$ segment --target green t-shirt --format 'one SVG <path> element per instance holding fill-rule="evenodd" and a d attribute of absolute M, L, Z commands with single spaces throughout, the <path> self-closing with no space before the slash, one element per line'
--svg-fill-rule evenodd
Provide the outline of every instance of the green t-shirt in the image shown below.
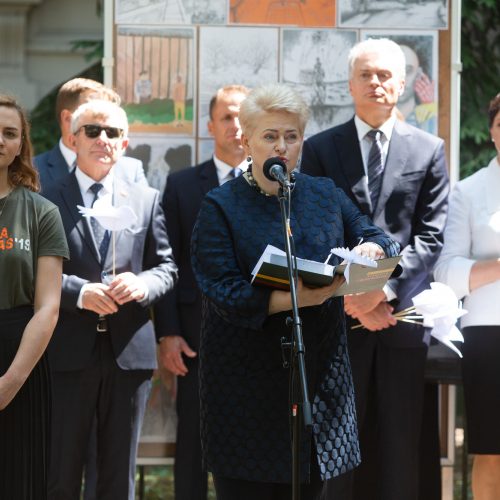
<path fill-rule="evenodd" d="M 44 256 L 58 256 L 69 259 L 69 252 L 63 226 L 58 208 L 52 203 L 41 196 L 23 187 L 18 187 L 13 190 L 8 198 L 0 199 L 0 209 L 6 199 L 0 219 L 0 309 L 8 309 L 19 306 L 28 305 L 33 305 L 38 258 Z"/>

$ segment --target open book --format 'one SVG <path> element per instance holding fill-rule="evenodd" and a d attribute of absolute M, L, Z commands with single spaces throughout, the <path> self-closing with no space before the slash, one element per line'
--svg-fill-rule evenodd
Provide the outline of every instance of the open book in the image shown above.
<path fill-rule="evenodd" d="M 356 293 L 361 293 L 383 288 L 398 264 L 401 256 L 375 260 L 375 267 L 366 266 L 354 263 L 350 264 L 349 282 L 344 282 L 333 295 L 338 296 Z M 281 250 L 269 244 L 264 251 L 252 272 L 252 284 L 268 286 L 284 290 L 289 290 L 289 284 L 286 254 Z M 324 263 L 305 259 L 297 258 L 298 273 L 306 286 L 317 287 L 329 285 L 332 281 L 334 274 L 344 274 L 346 264 L 334 266 Z"/>

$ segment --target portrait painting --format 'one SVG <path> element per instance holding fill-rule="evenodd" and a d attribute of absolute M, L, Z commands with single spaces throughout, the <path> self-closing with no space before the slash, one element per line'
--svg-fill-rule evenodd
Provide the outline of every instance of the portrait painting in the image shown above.
<path fill-rule="evenodd" d="M 397 107 L 401 116 L 406 122 L 432 134 L 437 134 L 438 130 L 438 44 L 437 33 L 432 31 L 392 31 L 388 32 L 374 31 L 362 31 L 361 39 L 374 38 L 389 38 L 400 45 L 405 55 L 406 65 L 405 90 L 399 98 Z"/>
<path fill-rule="evenodd" d="M 130 131 L 140 133 L 166 133 L 188 135 L 193 135 L 195 83 L 194 60 L 194 28 L 117 27 L 115 87 L 122 98 L 122 104 L 129 117 Z"/>

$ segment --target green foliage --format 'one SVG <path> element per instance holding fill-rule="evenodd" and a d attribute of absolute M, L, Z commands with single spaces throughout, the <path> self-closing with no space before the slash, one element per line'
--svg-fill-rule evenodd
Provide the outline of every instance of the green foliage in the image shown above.
<path fill-rule="evenodd" d="M 60 136 L 60 132 L 55 113 L 55 103 L 58 90 L 60 85 L 65 82 L 61 82 L 44 97 L 32 111 L 30 116 L 31 126 L 31 138 L 35 154 L 40 154 L 52 148 L 57 142 Z M 81 77 L 93 79 L 102 82 L 103 80 L 103 73 L 100 61 L 93 64 L 83 72 L 73 77 Z"/>
<path fill-rule="evenodd" d="M 76 40 L 71 42 L 71 51 L 81 51 L 84 53 L 84 57 L 87 62 L 89 62 L 102 59 L 104 52 L 104 44 L 103 40 Z"/>
<path fill-rule="evenodd" d="M 491 144 L 488 126 L 487 110 L 490 101 L 500 90 L 500 83 L 498 79 L 500 68 L 500 11 L 497 0 L 463 0 L 462 7 L 462 57 L 463 69 L 461 83 L 461 130 L 460 134 L 461 146 L 461 166 L 460 177 L 465 177 L 487 164 L 494 155 L 495 151 Z"/>

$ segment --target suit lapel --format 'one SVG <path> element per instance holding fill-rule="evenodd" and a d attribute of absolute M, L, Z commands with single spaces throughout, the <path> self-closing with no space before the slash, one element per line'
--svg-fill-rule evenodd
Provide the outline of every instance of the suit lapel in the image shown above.
<path fill-rule="evenodd" d="M 67 175 L 69 171 L 68 166 L 64 158 L 60 149 L 59 144 L 57 144 L 51 151 L 47 162 L 49 167 L 48 171 L 49 175 L 52 180 L 56 180 L 61 179 Z"/>
<path fill-rule="evenodd" d="M 215 164 L 213 159 L 206 162 L 200 172 L 200 177 L 201 187 L 203 195 L 207 193 L 211 190 L 219 186 L 219 183 Z"/>
<path fill-rule="evenodd" d="M 72 172 L 67 178 L 67 182 L 63 183 L 61 189 L 61 196 L 71 217 L 75 223 L 75 226 L 79 233 L 84 245 L 86 245 L 99 264 L 100 262 L 99 253 L 92 233 L 89 221 L 80 214 L 76 205 L 84 205 L 82 198 L 79 185 L 74 172 Z"/>
<path fill-rule="evenodd" d="M 401 174 L 405 168 L 408 160 L 408 153 L 410 149 L 409 144 L 411 140 L 411 135 L 405 124 L 399 121 L 396 121 L 389 145 L 388 153 L 383 175 L 382 185 L 376 209 L 373 215 L 374 220 L 383 210 L 387 200 L 394 189 L 398 185 L 400 181 Z"/>
<path fill-rule="evenodd" d="M 368 189 L 367 178 L 365 173 L 354 118 L 341 127 L 338 127 L 334 135 L 334 143 L 339 155 L 339 161 L 338 165 L 333 165 L 333 168 L 341 168 L 354 196 L 358 203 L 363 213 L 371 214 L 372 210 Z"/>

